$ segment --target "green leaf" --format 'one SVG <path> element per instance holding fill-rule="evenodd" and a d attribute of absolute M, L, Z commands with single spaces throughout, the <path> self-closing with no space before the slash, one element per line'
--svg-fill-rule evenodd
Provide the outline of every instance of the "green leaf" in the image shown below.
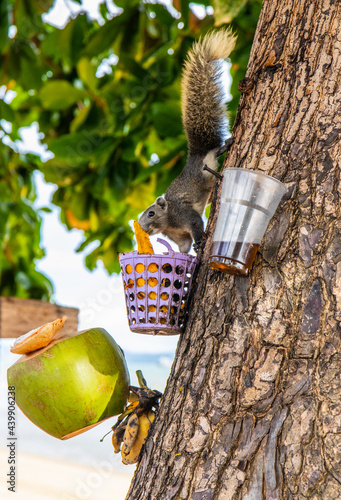
<path fill-rule="evenodd" d="M 83 252 L 88 245 L 94 241 L 98 240 L 99 238 L 100 237 L 96 234 L 91 235 L 93 236 L 88 237 L 77 247 L 75 251 L 78 253 L 79 253 Z"/>
<path fill-rule="evenodd" d="M 66 161 L 57 160 L 53 158 L 42 165 L 41 170 L 44 176 L 46 182 L 50 182 L 56 184 L 61 187 L 69 185 L 76 181 L 81 179 L 83 175 L 84 169 L 86 169 L 86 164 L 77 164 L 71 161 L 70 162 Z M 58 193 L 58 191 L 54 194 Z"/>
<path fill-rule="evenodd" d="M 76 110 L 76 112 L 75 117 L 70 124 L 70 132 L 74 133 L 75 132 L 81 127 L 87 118 L 91 108 L 91 106 L 90 105 Z"/>
<path fill-rule="evenodd" d="M 10 105 L 9 105 L 2 100 L 0 98 L 0 119 L 2 118 L 10 122 L 14 122 L 15 120 L 15 115 L 13 110 Z"/>
<path fill-rule="evenodd" d="M 128 55 L 124 53 L 122 53 L 119 60 L 117 67 L 122 70 L 127 71 L 134 76 L 133 86 L 136 88 L 139 84 L 141 87 L 145 87 L 144 81 L 149 81 L 150 77 L 148 71 L 143 68 L 135 59 L 135 58 Z M 139 79 L 142 81 L 137 83 L 135 79 Z"/>
<path fill-rule="evenodd" d="M 93 270 L 96 268 L 98 257 L 99 259 L 100 247 L 99 245 L 97 248 L 96 248 L 89 254 L 85 257 L 85 264 L 88 269 L 92 271 Z"/>
<path fill-rule="evenodd" d="M 229 23 L 239 14 L 240 10 L 244 7 L 248 0 L 212 0 L 212 4 L 214 9 L 215 24 L 218 26 Z"/>
<path fill-rule="evenodd" d="M 180 11 L 182 15 L 180 20 L 183 22 L 184 22 L 185 26 L 187 27 L 189 23 L 190 8 L 189 6 L 191 2 L 191 0 L 179 0 L 180 6 Z"/>
<path fill-rule="evenodd" d="M 23 56 L 20 60 L 20 70 L 21 74 L 20 77 L 23 83 L 23 87 L 25 90 L 36 89 L 40 89 L 42 85 L 42 70 L 31 60 Z"/>
<path fill-rule="evenodd" d="M 8 33 L 9 25 L 9 5 L 7 1 L 3 1 L 1 2 L 0 3 L 0 53 L 4 52 L 9 43 Z"/>
<path fill-rule="evenodd" d="M 45 13 L 53 6 L 54 0 L 31 0 L 32 8 L 34 8 L 36 12 L 37 13 L 41 14 Z M 11 0 L 12 2 L 15 0 Z"/>
<path fill-rule="evenodd" d="M 81 52 L 84 46 L 84 39 L 91 26 L 90 22 L 85 14 L 80 14 L 74 19 L 69 21 L 63 30 L 54 29 L 47 34 L 44 38 L 41 45 L 41 50 L 42 54 L 51 58 L 56 62 L 60 61 L 63 63 L 65 72 L 69 72 L 71 67 L 76 63 L 81 56 Z"/>
<path fill-rule="evenodd" d="M 89 201 L 88 196 L 86 190 L 79 192 L 73 192 L 68 204 L 68 207 L 71 211 L 75 218 L 81 221 L 88 220 L 89 216 Z"/>
<path fill-rule="evenodd" d="M 80 78 L 85 84 L 87 86 L 92 90 L 96 90 L 99 81 L 96 75 L 97 67 L 93 64 L 90 61 L 87 57 L 82 57 L 77 64 L 77 71 Z"/>
<path fill-rule="evenodd" d="M 16 2 L 15 9 L 15 24 L 17 28 L 17 37 L 23 40 L 29 40 L 38 31 L 43 30 L 43 22 L 40 15 L 44 12 L 39 7 L 38 3 L 33 0 L 26 0 L 24 1 Z M 40 3 L 43 5 L 43 2 Z"/>
<path fill-rule="evenodd" d="M 91 36 L 89 41 L 83 51 L 83 55 L 87 55 L 89 57 L 94 57 L 99 55 L 108 50 L 113 44 L 116 39 L 121 33 L 122 27 L 127 20 L 129 14 L 129 10 L 126 12 L 121 13 L 123 14 L 118 15 L 111 20 L 107 22 Z"/>
<path fill-rule="evenodd" d="M 174 102 L 169 101 L 166 105 L 166 103 L 156 102 L 152 104 L 151 109 L 151 115 L 153 124 L 158 133 L 161 138 L 174 137 L 182 133 L 183 131 L 182 123 L 181 118 L 181 111 L 179 102 L 174 101 Z"/>
<path fill-rule="evenodd" d="M 91 24 L 86 14 L 82 14 L 77 16 L 73 23 L 73 26 L 70 26 L 71 34 L 70 56 L 72 65 L 75 65 L 78 60 L 82 57 L 82 51 L 84 47 L 86 37 L 91 29 Z"/>
<path fill-rule="evenodd" d="M 125 8 L 127 10 L 135 6 L 139 5 L 140 1 L 141 0 L 115 0 L 115 4 L 119 7 L 121 8 Z"/>
<path fill-rule="evenodd" d="M 156 177 L 154 174 L 150 179 L 149 183 L 141 184 L 134 188 L 130 190 L 129 194 L 125 200 L 126 204 L 134 209 L 138 212 L 143 211 L 147 207 L 152 204 L 155 200 L 155 196 L 154 194 L 156 186 Z"/>
<path fill-rule="evenodd" d="M 90 132 L 86 131 L 79 132 L 63 136 L 49 141 L 49 149 L 55 156 L 54 162 L 59 161 L 65 165 L 74 168 L 86 165 L 90 162 L 94 162 L 94 166 L 100 166 L 104 164 L 112 152 L 115 145 L 111 137 L 104 137 L 100 135 L 100 131 L 94 130 Z M 46 163 L 52 163 L 52 160 Z"/>
<path fill-rule="evenodd" d="M 155 19 L 156 17 L 158 23 L 162 26 L 164 25 L 169 27 L 174 23 L 178 23 L 178 20 L 174 19 L 175 18 L 171 15 L 166 6 L 160 4 L 154 3 L 156 4 L 150 4 L 146 3 L 145 5 L 149 12 L 151 12 L 155 13 Z"/>
<path fill-rule="evenodd" d="M 101 259 L 103 263 L 109 274 L 115 273 L 119 273 L 120 271 L 120 265 L 117 254 L 113 249 L 109 249 L 101 255 Z"/>
<path fill-rule="evenodd" d="M 52 110 L 63 110 L 68 108 L 85 97 L 85 92 L 76 88 L 71 84 L 64 80 L 54 80 L 44 85 L 41 90 L 39 94 L 42 104 L 45 109 Z"/>

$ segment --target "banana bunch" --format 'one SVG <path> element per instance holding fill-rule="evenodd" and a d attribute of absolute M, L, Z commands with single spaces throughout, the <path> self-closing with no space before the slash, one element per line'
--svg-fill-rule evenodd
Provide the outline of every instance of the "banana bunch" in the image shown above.
<path fill-rule="evenodd" d="M 155 418 L 155 412 L 151 410 L 147 412 L 138 413 L 131 408 L 134 404 L 133 402 L 127 409 L 133 411 L 122 421 L 121 421 L 117 427 L 113 427 L 112 443 L 114 448 L 115 453 L 121 452 L 122 462 L 126 465 L 135 464 L 137 461 L 143 446 L 147 438 L 150 426 Z"/>
<path fill-rule="evenodd" d="M 140 387 L 130 387 L 131 394 L 129 399 L 130 403 L 126 409 L 118 418 L 116 423 L 112 428 L 112 442 L 115 453 L 121 452 L 122 462 L 126 465 L 135 464 L 139 457 L 142 448 L 147 438 L 150 427 L 155 418 L 156 414 L 155 409 L 158 409 L 158 401 L 162 394 L 158 391 L 149 389 L 143 377 L 142 372 L 136 371 Z"/>

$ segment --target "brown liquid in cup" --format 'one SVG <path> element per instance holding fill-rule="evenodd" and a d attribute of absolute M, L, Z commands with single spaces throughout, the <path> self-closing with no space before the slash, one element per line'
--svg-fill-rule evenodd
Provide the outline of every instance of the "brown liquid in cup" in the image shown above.
<path fill-rule="evenodd" d="M 229 242 L 221 241 L 213 242 L 209 263 L 212 269 L 219 270 L 231 274 L 248 275 L 254 261 L 258 249 L 260 245 L 251 243 L 237 242 L 233 241 Z"/>

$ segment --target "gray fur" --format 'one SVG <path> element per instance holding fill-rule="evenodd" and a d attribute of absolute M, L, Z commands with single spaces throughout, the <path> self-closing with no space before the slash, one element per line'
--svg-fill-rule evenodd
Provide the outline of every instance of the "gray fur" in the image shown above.
<path fill-rule="evenodd" d="M 183 170 L 167 189 L 164 198 L 159 198 L 140 216 L 139 221 L 142 228 L 151 235 L 161 233 L 167 236 L 177 244 L 181 252 L 189 252 L 193 238 L 197 246 L 202 238 L 203 224 L 201 217 L 208 202 L 213 187 L 216 181 L 214 176 L 203 170 L 206 163 L 211 169 L 217 170 L 218 164 L 216 157 L 216 153 L 223 145 L 227 130 L 226 111 L 223 102 L 224 93 L 219 80 L 221 72 L 221 63 L 215 59 L 222 57 L 227 58 L 234 45 L 235 39 L 230 30 L 225 31 L 213 32 L 197 43 L 189 53 L 183 74 L 182 87 L 182 106 L 183 122 L 188 141 L 189 152 L 186 164 Z"/>

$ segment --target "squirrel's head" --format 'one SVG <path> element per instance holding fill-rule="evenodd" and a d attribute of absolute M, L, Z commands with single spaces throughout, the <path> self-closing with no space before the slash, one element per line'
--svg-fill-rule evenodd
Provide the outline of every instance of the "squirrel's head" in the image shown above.
<path fill-rule="evenodd" d="M 141 215 L 139 218 L 139 223 L 143 230 L 147 232 L 149 235 L 153 235 L 163 231 L 168 225 L 167 201 L 162 197 L 158 197 L 153 205 L 149 206 Z"/>

